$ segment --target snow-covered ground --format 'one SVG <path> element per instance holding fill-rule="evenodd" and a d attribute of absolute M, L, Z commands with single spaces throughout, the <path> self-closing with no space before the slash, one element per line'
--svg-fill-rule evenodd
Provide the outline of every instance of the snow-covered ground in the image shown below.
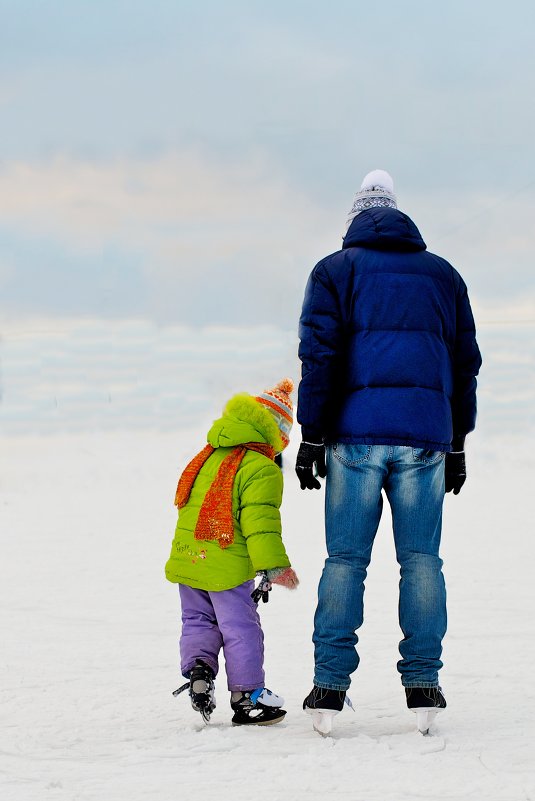
<path fill-rule="evenodd" d="M 224 678 L 217 683 L 218 707 L 207 727 L 191 709 L 186 696 L 170 696 L 181 681 L 177 668 L 178 596 L 162 575 L 175 521 L 173 499 L 177 476 L 184 463 L 202 445 L 206 427 L 229 392 L 271 384 L 294 366 L 289 335 L 274 331 L 190 333 L 187 347 L 164 330 L 128 343 L 124 330 L 120 357 L 109 353 L 109 334 L 85 333 L 84 346 L 76 349 L 76 331 L 69 327 L 55 335 L 53 353 L 42 330 L 31 334 L 5 334 L 1 346 L 3 402 L 0 406 L 1 643 L 0 652 L 0 796 L 3 801 L 90 801 L 248 798 L 305 799 L 334 795 L 354 801 L 396 801 L 426 799 L 513 801 L 535 800 L 533 663 L 535 657 L 532 502 L 535 457 L 533 429 L 528 427 L 534 396 L 532 347 L 521 332 L 482 332 L 479 336 L 486 362 L 481 383 L 480 426 L 468 443 L 469 480 L 460 496 L 446 498 L 443 550 L 449 597 L 449 625 L 441 680 L 449 701 L 430 738 L 417 734 L 397 676 L 397 574 L 386 506 L 367 584 L 365 625 L 361 631 L 361 664 L 350 691 L 355 709 L 338 716 L 332 738 L 319 738 L 301 709 L 302 698 L 310 690 L 313 666 L 311 631 L 317 583 L 323 562 L 322 492 L 302 493 L 291 469 L 299 437 L 295 436 L 286 459 L 283 516 L 286 544 L 302 583 L 295 593 L 277 587 L 261 610 L 266 636 L 268 686 L 285 696 L 288 715 L 281 725 L 265 728 L 232 728 Z M 145 353 L 137 369 L 133 353 Z"/>

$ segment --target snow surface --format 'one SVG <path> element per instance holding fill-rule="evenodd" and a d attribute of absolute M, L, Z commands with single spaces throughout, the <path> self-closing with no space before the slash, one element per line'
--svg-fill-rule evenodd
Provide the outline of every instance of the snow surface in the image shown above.
<path fill-rule="evenodd" d="M 216 685 L 218 706 L 208 727 L 191 709 L 185 694 L 174 700 L 171 693 L 182 681 L 177 669 L 178 591 L 162 575 L 175 523 L 173 497 L 179 469 L 202 446 L 207 423 L 218 414 L 225 381 L 245 376 L 247 362 L 254 380 L 231 388 L 253 391 L 263 368 L 269 385 L 280 377 L 274 356 L 288 367 L 286 334 L 256 332 L 244 338 L 251 353 L 241 360 L 244 333 L 203 333 L 204 350 L 192 338 L 187 350 L 191 370 L 157 367 L 159 356 L 151 361 L 155 385 L 178 387 L 178 380 L 194 385 L 201 405 L 186 404 L 183 418 L 178 388 L 172 398 L 173 418 L 162 405 L 127 407 L 148 376 L 136 373 L 126 335 L 122 353 L 130 353 L 109 370 L 109 352 L 86 332 L 84 348 L 93 354 L 87 362 L 75 347 L 76 332 L 70 327 L 56 334 L 53 359 L 42 332 L 22 337 L 6 335 L 1 349 L 4 399 L 0 411 L 0 481 L 2 645 L 0 649 L 0 796 L 2 801 L 128 799 L 295 799 L 337 797 L 360 801 L 448 800 L 523 801 L 535 799 L 533 662 L 535 655 L 533 585 L 533 431 L 527 427 L 533 399 L 532 358 L 508 333 L 480 335 L 488 372 L 482 379 L 479 428 L 468 444 L 469 480 L 459 497 L 446 497 L 443 548 L 449 600 L 449 625 L 441 680 L 449 702 L 429 738 L 416 733 L 414 716 L 407 711 L 397 672 L 397 573 L 386 505 L 366 589 L 366 622 L 360 633 L 362 662 L 349 692 L 356 712 L 346 709 L 335 720 L 332 738 L 316 735 L 300 704 L 311 686 L 313 663 L 311 632 L 317 583 L 323 563 L 323 492 L 301 493 L 292 469 L 298 439 L 295 435 L 285 461 L 284 538 L 302 585 L 294 593 L 277 587 L 261 610 L 266 638 L 267 685 L 286 698 L 287 717 L 281 725 L 264 728 L 233 728 L 223 672 Z M 48 369 L 23 371 L 14 355 L 23 340 L 28 365 L 51 364 L 59 359 L 53 396 Z M 105 400 L 109 378 L 124 386 L 114 429 Z M 153 333 L 152 352 L 164 353 L 169 331 Z M 220 357 L 214 359 L 215 342 L 221 345 Z M 213 384 L 201 384 L 208 372 Z"/>

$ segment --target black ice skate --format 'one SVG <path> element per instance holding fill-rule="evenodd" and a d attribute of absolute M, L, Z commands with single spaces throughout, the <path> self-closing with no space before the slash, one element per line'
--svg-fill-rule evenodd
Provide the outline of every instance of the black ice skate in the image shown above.
<path fill-rule="evenodd" d="M 209 723 L 210 717 L 216 706 L 214 690 L 214 675 L 212 670 L 206 663 L 201 660 L 197 660 L 196 664 L 191 671 L 189 681 L 181 687 L 173 692 L 174 697 L 187 689 L 189 692 L 192 708 L 200 713 L 205 722 Z"/>
<path fill-rule="evenodd" d="M 429 734 L 429 729 L 435 718 L 439 710 L 446 708 L 446 701 L 444 696 L 440 687 L 405 687 L 407 707 L 416 714 L 417 726 L 418 730 L 424 735 Z"/>
<path fill-rule="evenodd" d="M 231 693 L 231 706 L 234 711 L 231 725 L 271 725 L 282 721 L 287 712 L 281 708 L 284 703 L 284 699 L 264 687 L 254 690 Z"/>
<path fill-rule="evenodd" d="M 316 731 L 324 736 L 329 735 L 332 729 L 333 719 L 343 708 L 345 703 L 353 709 L 351 702 L 344 691 L 321 688 L 314 685 L 313 689 L 303 702 L 303 708 L 312 718 L 313 726 Z"/>

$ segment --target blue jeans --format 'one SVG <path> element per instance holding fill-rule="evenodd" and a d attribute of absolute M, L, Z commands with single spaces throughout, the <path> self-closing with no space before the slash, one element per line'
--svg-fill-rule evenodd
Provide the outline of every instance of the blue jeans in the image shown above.
<path fill-rule="evenodd" d="M 313 640 L 315 647 L 315 685 L 328 689 L 345 690 L 350 686 L 350 675 L 358 668 L 357 631 L 363 622 L 364 583 L 382 510 L 382 489 L 391 505 L 396 554 L 400 569 L 399 598 L 399 621 L 403 636 L 398 648 L 402 657 L 397 666 L 404 686 L 434 687 L 438 685 L 438 672 L 441 667 L 442 640 L 446 630 L 446 593 L 439 551 L 444 493 L 444 453 L 403 446 L 337 444 L 327 447 L 326 513 L 326 541 L 328 555 L 319 585 Z"/>

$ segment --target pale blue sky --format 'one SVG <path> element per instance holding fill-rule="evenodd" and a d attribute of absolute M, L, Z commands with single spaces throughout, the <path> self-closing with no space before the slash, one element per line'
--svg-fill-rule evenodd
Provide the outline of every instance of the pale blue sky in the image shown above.
<path fill-rule="evenodd" d="M 535 110 L 533 105 L 535 10 L 529 2 L 319 2 L 202 2 L 120 0 L 0 2 L 0 313 L 4 316 L 140 316 L 164 323 L 270 322 L 294 328 L 306 277 L 316 261 L 338 247 L 347 209 L 364 173 L 379 166 L 392 172 L 400 207 L 413 217 L 430 249 L 453 261 L 466 279 L 476 306 L 492 317 L 528 317 L 534 309 L 533 246 Z"/>

